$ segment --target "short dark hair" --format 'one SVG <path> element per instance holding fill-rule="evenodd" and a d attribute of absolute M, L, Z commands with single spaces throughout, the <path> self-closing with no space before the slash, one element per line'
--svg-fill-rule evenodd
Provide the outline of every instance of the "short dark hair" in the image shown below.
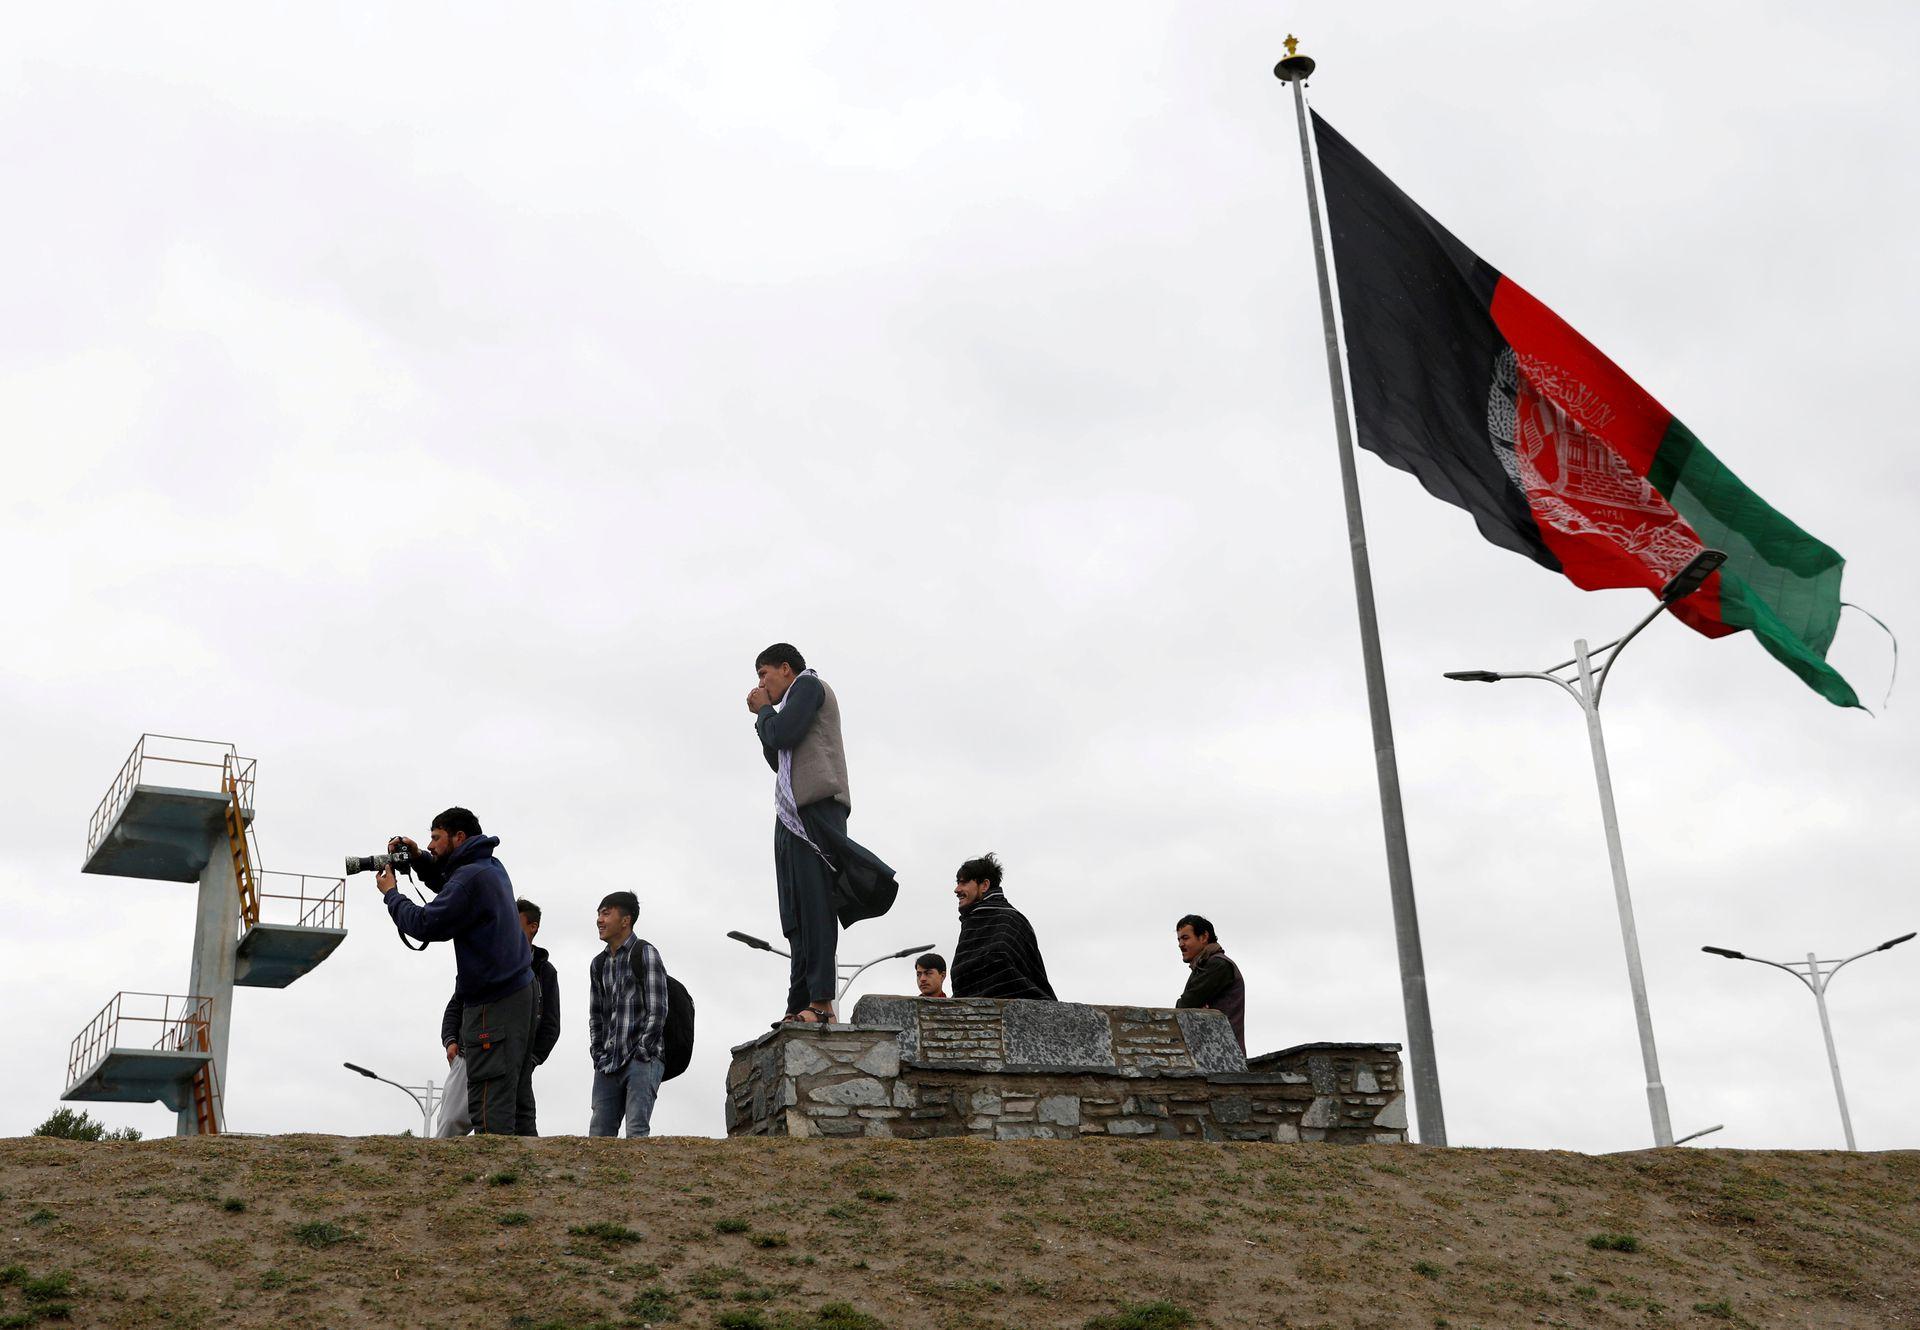
<path fill-rule="evenodd" d="M 756 657 L 754 664 L 756 670 L 764 666 L 786 664 L 798 675 L 806 669 L 805 659 L 797 649 L 790 644 L 782 642 L 769 646 Z"/>
<path fill-rule="evenodd" d="M 610 907 L 623 911 L 630 921 L 637 920 L 638 904 L 636 895 L 630 891 L 616 891 L 606 895 L 600 903 L 600 908 Z"/>
<path fill-rule="evenodd" d="M 990 852 L 980 857 L 964 862 L 956 872 L 956 883 L 984 881 L 997 890 L 1001 885 L 1003 869 L 995 854 Z"/>
<path fill-rule="evenodd" d="M 1190 927 L 1197 938 L 1204 933 L 1208 941 L 1218 943 L 1219 939 L 1212 923 L 1204 917 L 1196 914 L 1188 914 L 1179 919 L 1176 924 L 1176 934 L 1181 927 Z"/>
<path fill-rule="evenodd" d="M 463 833 L 469 836 L 478 836 L 482 834 L 481 824 L 472 812 L 462 807 L 455 806 L 449 808 L 435 816 L 430 823 L 430 829 L 445 830 L 449 835 Z"/>
<path fill-rule="evenodd" d="M 944 975 L 948 972 L 948 966 L 946 961 L 939 953 L 928 952 L 915 959 L 914 964 L 916 970 L 923 969 L 935 970 Z"/>
<path fill-rule="evenodd" d="M 522 897 L 516 903 L 518 913 L 524 916 L 536 925 L 541 922 L 542 914 L 540 907 L 535 903 Z"/>

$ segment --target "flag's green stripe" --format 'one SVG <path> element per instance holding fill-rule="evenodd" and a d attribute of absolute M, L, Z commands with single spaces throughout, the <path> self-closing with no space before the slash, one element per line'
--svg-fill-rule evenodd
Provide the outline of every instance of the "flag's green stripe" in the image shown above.
<path fill-rule="evenodd" d="M 1721 617 L 1730 626 L 1751 629 L 1767 650 L 1824 697 L 1838 705 L 1858 706 L 1854 690 L 1823 659 L 1836 631 L 1840 610 L 1839 591 L 1844 561 L 1832 548 L 1805 532 L 1750 490 L 1677 419 L 1671 421 L 1647 477 L 1707 545 L 1727 552 L 1729 560 L 1722 570 Z"/>

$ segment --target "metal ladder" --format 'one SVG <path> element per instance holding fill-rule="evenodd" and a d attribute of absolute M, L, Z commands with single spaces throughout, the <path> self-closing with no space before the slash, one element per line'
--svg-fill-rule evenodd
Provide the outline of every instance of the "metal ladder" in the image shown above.
<path fill-rule="evenodd" d="M 197 1134 L 204 1135 L 220 1134 L 219 1107 L 219 1095 L 213 1065 L 210 1061 L 196 1071 L 191 1086 Z M 203 1029 L 199 1039 L 202 1051 L 206 1051 L 206 1037 Z"/>
<path fill-rule="evenodd" d="M 239 895 L 241 916 L 246 928 L 250 928 L 259 922 L 260 910 L 258 889 L 253 867 L 244 812 L 241 804 L 238 774 L 229 757 L 223 776 L 223 788 L 229 798 L 225 812 L 225 827 Z"/>

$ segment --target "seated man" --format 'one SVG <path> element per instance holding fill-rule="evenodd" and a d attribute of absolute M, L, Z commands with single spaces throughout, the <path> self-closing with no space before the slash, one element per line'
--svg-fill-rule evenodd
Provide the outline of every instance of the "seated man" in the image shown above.
<path fill-rule="evenodd" d="M 1033 929 L 1025 917 L 1008 902 L 1001 890 L 1002 867 L 993 853 L 962 863 L 956 874 L 955 896 L 958 903 L 961 929 L 952 964 L 953 996 L 1057 1000 L 1049 982 Z"/>
<path fill-rule="evenodd" d="M 1226 1014 L 1243 1055 L 1246 1049 L 1244 1029 L 1245 985 L 1237 966 L 1224 953 L 1210 921 L 1196 914 L 1190 914 L 1177 921 L 1176 940 L 1182 958 L 1190 967 L 1190 975 L 1176 1004 L 1177 1008 L 1212 1008 Z"/>
<path fill-rule="evenodd" d="M 947 962 L 939 954 L 930 952 L 919 956 L 914 962 L 916 983 L 919 997 L 944 998 L 948 996 L 944 990 L 947 973 Z"/>

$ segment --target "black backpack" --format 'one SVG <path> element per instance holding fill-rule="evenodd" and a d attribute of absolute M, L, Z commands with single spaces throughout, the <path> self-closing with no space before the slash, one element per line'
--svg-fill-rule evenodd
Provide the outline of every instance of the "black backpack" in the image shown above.
<path fill-rule="evenodd" d="M 666 978 L 669 1005 L 663 1033 L 661 1058 L 663 1066 L 663 1082 L 677 1077 L 686 1070 L 691 1060 L 695 1036 L 695 1006 L 690 994 L 682 983 L 669 974 Z M 636 981 L 641 983 L 639 947 L 635 947 L 629 957 Z"/>

